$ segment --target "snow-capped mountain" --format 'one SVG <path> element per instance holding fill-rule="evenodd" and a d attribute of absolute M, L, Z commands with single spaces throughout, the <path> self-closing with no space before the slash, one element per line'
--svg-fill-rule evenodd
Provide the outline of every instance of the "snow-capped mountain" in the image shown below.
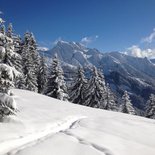
<path fill-rule="evenodd" d="M 56 52 L 60 60 L 64 62 L 74 66 L 83 65 L 89 64 L 88 60 L 87 59 L 87 55 L 88 57 L 87 53 L 88 49 L 81 44 L 79 43 L 72 42 L 58 41 L 55 47 L 50 50 L 46 52 L 47 55 L 51 57 L 53 57 Z"/>
<path fill-rule="evenodd" d="M 66 102 L 28 91 L 22 90 L 13 90 L 14 97 L 20 112 L 15 116 L 5 118 L 3 123 L 0 122 L 0 155 L 14 155 L 12 154 L 21 155 L 77 155 L 81 154 L 84 155 L 155 155 L 155 124 L 155 120 L 145 118 L 121 113 L 92 108 Z"/>
<path fill-rule="evenodd" d="M 134 57 L 117 52 L 105 53 L 98 51 L 100 50 L 94 49 L 90 49 L 79 43 L 62 41 L 58 41 L 57 43 L 52 49 L 45 52 L 43 53 L 49 58 L 50 58 L 57 54 L 63 65 L 66 72 L 69 68 L 69 72 L 73 71 L 74 72 L 75 71 L 75 67 L 80 66 L 88 67 L 89 68 L 93 65 L 103 70 L 105 77 L 110 84 L 111 87 L 117 96 L 120 97 L 122 96 L 124 90 L 130 91 L 129 92 L 133 103 L 137 108 L 142 109 L 144 108 L 144 105 L 150 94 L 151 93 L 155 93 L 155 66 L 149 59 L 145 58 L 140 58 Z"/>

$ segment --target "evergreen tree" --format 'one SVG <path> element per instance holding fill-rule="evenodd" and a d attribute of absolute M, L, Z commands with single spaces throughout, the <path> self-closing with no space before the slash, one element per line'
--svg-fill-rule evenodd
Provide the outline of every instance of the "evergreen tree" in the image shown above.
<path fill-rule="evenodd" d="M 74 83 L 70 90 L 70 101 L 74 103 L 83 105 L 83 104 L 85 101 L 85 95 L 84 95 L 86 90 L 87 80 L 85 79 L 84 70 L 80 67 L 79 67 L 76 75 Z"/>
<path fill-rule="evenodd" d="M 14 82 L 15 78 L 19 75 L 19 73 L 14 66 L 15 61 L 18 56 L 14 51 L 14 47 L 13 40 L 5 35 L 5 34 L 0 33 L 0 54 L 1 52 L 0 61 L 0 91 L 1 93 L 5 93 L 9 94 L 11 86 L 12 87 L 14 87 Z"/>
<path fill-rule="evenodd" d="M 7 32 L 7 36 L 10 38 L 14 37 L 13 36 L 13 27 L 11 22 L 8 26 Z"/>
<path fill-rule="evenodd" d="M 85 92 L 85 95 L 86 99 L 84 103 L 84 105 L 92 107 L 100 108 L 105 106 L 101 104 L 105 103 L 104 102 L 105 96 L 105 83 L 103 78 L 100 73 L 99 75 L 98 72 L 95 66 L 93 69 L 93 73 L 91 78 L 88 83 L 87 88 Z"/>
<path fill-rule="evenodd" d="M 104 105 L 105 105 L 104 109 L 108 110 L 117 111 L 117 107 L 114 97 L 113 93 L 111 91 L 109 84 L 108 83 L 106 89 L 105 93 L 106 91 L 105 96 Z"/>
<path fill-rule="evenodd" d="M 13 114 L 16 114 L 17 110 L 16 104 L 13 98 L 13 97 L 8 96 L 11 94 L 10 91 L 11 88 L 15 86 L 14 85 L 15 80 L 19 75 L 20 74 L 18 70 L 17 69 L 17 61 L 15 61 L 21 57 L 15 52 L 15 50 L 14 41 L 12 37 L 6 35 L 5 31 L 5 27 L 4 22 L 5 21 L 1 20 L 0 35 L 0 116 L 2 119 L 5 115 L 6 116 Z"/>
<path fill-rule="evenodd" d="M 5 41 L 5 51 L 6 51 L 4 56 L 3 59 L 3 63 L 4 63 L 12 67 L 16 67 L 14 68 L 17 69 L 19 71 L 20 71 L 21 65 L 21 56 L 17 53 L 15 49 L 16 49 L 15 47 L 13 35 L 10 31 L 11 34 L 8 36 L 6 36 L 7 40 L 6 38 L 7 41 Z"/>
<path fill-rule="evenodd" d="M 66 101 L 68 100 L 68 97 L 66 84 L 64 80 L 63 71 L 61 67 L 58 59 L 56 55 L 52 62 L 52 66 L 51 66 L 49 75 L 47 84 L 46 95 L 47 95 L 54 98 Z"/>
<path fill-rule="evenodd" d="M 37 75 L 39 68 L 40 60 L 40 56 L 37 49 L 37 44 L 34 36 L 33 33 L 30 33 L 29 47 L 30 49 L 31 54 L 35 68 L 35 72 Z"/>
<path fill-rule="evenodd" d="M 8 27 L 7 34 L 7 36 L 11 38 L 13 40 L 14 50 L 15 54 L 19 56 L 15 58 L 14 57 L 13 65 L 17 70 L 18 71 L 21 73 L 20 76 L 18 76 L 15 80 L 15 87 L 18 88 L 23 89 L 25 88 L 24 83 L 23 67 L 21 52 L 22 54 L 22 41 L 19 35 L 14 34 L 13 31 L 13 27 L 11 23 L 10 23 Z"/>
<path fill-rule="evenodd" d="M 20 35 L 14 35 L 14 39 L 13 37 L 14 40 L 15 52 L 21 55 L 22 53 L 22 47 L 23 43 L 21 38 Z"/>
<path fill-rule="evenodd" d="M 147 101 L 146 108 L 145 116 L 148 118 L 150 118 L 155 119 L 155 95 L 153 94 L 151 94 L 149 100 Z"/>
<path fill-rule="evenodd" d="M 23 70 L 25 81 L 25 88 L 29 90 L 37 92 L 38 91 L 37 88 L 37 78 L 38 76 L 37 77 L 38 66 L 36 67 L 36 61 L 37 61 L 39 60 L 34 58 L 34 54 L 36 51 L 36 43 L 35 45 L 33 41 L 32 34 L 28 32 L 27 32 L 24 37 L 24 41 L 22 49 L 22 56 L 23 66 Z M 38 65 L 38 61 L 37 63 Z"/>
<path fill-rule="evenodd" d="M 125 91 L 123 96 L 122 97 L 122 102 L 123 100 L 121 107 L 121 112 L 130 114 L 135 115 L 135 111 L 130 100 L 130 98 L 127 91 Z"/>
<path fill-rule="evenodd" d="M 4 36 L 6 32 L 4 23 L 1 23 L 0 32 L 0 34 L 1 32 Z"/>
<path fill-rule="evenodd" d="M 44 93 L 47 82 L 47 70 L 48 72 L 47 68 L 48 70 L 44 56 L 41 56 L 40 59 L 39 69 L 38 74 L 38 80 L 37 78 L 38 84 L 38 93 Z"/>

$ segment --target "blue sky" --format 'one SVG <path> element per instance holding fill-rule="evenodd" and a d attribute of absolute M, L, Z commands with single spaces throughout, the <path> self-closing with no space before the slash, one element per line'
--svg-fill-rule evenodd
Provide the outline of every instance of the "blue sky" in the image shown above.
<path fill-rule="evenodd" d="M 12 22 L 16 32 L 22 35 L 28 30 L 33 32 L 38 42 L 42 46 L 46 46 L 51 47 L 54 41 L 60 39 L 68 41 L 81 41 L 89 47 L 94 47 L 99 49 L 103 51 L 121 51 L 134 45 L 144 48 L 147 46 L 151 49 L 153 45 L 152 41 L 155 37 L 153 29 L 155 28 L 155 0 L 12 0 L 8 1 L 4 0 L 0 0 L 0 9 L 3 13 L 2 17 L 8 22 Z M 151 41 L 147 40 L 151 37 L 152 33 L 154 34 Z"/>

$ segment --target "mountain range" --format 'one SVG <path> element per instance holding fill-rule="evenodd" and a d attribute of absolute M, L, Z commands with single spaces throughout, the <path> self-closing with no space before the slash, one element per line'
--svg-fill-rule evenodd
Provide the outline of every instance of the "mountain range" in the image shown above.
<path fill-rule="evenodd" d="M 137 109 L 144 110 L 146 102 L 151 93 L 155 93 L 155 69 L 154 60 L 152 60 L 152 61 L 145 57 L 146 58 L 140 58 L 127 55 L 123 53 L 117 52 L 112 52 L 104 53 L 94 48 L 95 49 L 88 48 L 83 45 L 79 43 L 74 42 L 58 41 L 57 44 L 52 48 L 53 49 L 40 51 L 43 54 L 49 59 L 53 57 L 56 53 L 57 54 L 62 64 L 66 77 L 66 79 L 70 77 L 67 74 L 67 72 L 75 72 L 75 68 L 79 66 L 83 66 L 85 68 L 90 69 L 93 65 L 102 70 L 105 76 L 106 82 L 108 82 L 115 95 L 116 95 L 118 99 L 117 101 L 119 104 L 119 101 L 125 89 L 126 90 L 128 91 L 133 104 Z"/>

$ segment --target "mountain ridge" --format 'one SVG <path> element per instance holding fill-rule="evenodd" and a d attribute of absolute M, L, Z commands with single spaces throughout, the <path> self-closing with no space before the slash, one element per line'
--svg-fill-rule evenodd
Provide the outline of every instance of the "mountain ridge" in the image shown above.
<path fill-rule="evenodd" d="M 151 93 L 155 93 L 155 65 L 147 58 L 140 58 L 131 56 L 115 51 L 113 52 L 103 53 L 98 50 L 94 48 L 93 49 L 85 47 L 85 46 L 79 43 L 62 41 L 58 41 L 56 45 L 51 49 L 43 52 L 46 57 L 50 59 L 51 59 L 56 53 L 61 61 L 64 71 L 64 72 L 68 72 L 68 70 L 73 73 L 75 72 L 75 68 L 81 66 L 86 68 L 90 68 L 94 65 L 95 66 L 99 69 L 103 70 L 105 76 L 106 82 L 108 82 L 110 85 L 113 91 L 119 99 L 118 100 L 120 99 L 124 91 L 126 90 L 130 93 L 131 99 L 135 107 L 139 109 L 144 110 L 145 105 L 146 101 Z"/>

